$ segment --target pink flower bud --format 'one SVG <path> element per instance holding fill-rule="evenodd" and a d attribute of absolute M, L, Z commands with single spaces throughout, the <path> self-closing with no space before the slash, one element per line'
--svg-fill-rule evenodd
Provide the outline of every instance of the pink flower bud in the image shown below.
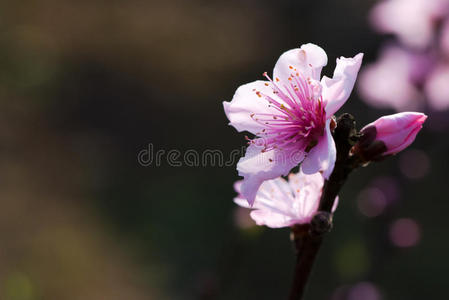
<path fill-rule="evenodd" d="M 361 130 L 362 136 L 353 151 L 361 155 L 366 161 L 379 159 L 383 156 L 395 154 L 403 150 L 411 144 L 422 127 L 422 125 L 427 118 L 425 114 L 414 112 L 404 112 L 386 116 L 384 116 L 369 124 Z"/>

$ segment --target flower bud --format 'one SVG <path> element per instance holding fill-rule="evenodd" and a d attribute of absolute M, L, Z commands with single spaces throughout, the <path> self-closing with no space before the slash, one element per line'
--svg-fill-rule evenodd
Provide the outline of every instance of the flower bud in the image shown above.
<path fill-rule="evenodd" d="M 427 116 L 421 113 L 413 112 L 404 112 L 382 117 L 364 127 L 360 132 L 362 135 L 359 141 L 354 147 L 353 152 L 361 156 L 364 161 L 378 160 L 384 156 L 395 154 L 403 150 L 411 144 L 422 127 L 422 125 L 427 118 Z"/>

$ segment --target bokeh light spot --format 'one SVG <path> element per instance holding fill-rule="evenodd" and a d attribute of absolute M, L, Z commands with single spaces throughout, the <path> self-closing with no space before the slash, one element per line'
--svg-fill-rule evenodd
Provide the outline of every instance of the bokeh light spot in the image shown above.
<path fill-rule="evenodd" d="M 379 290 L 373 283 L 367 282 L 360 282 L 352 287 L 349 292 L 348 295 L 347 300 L 380 300 L 382 299 L 381 294 Z"/>
<path fill-rule="evenodd" d="M 417 179 L 421 178 L 425 176 L 429 173 L 430 167 L 430 160 L 428 156 L 424 151 L 418 150 L 409 150 L 402 154 L 399 161 L 399 166 L 402 173 L 408 178 L 413 179 Z"/>
<path fill-rule="evenodd" d="M 387 200 L 385 195 L 380 189 L 376 188 L 366 188 L 360 192 L 357 200 L 359 211 L 364 215 L 368 217 L 375 217 L 383 213 L 387 204 Z"/>
<path fill-rule="evenodd" d="M 396 220 L 391 226 L 390 229 L 390 237 L 391 241 L 395 246 L 400 247 L 409 247 L 414 246 L 420 241 L 421 237 L 421 232 L 420 227 L 416 221 L 409 219 L 404 218 Z"/>
<path fill-rule="evenodd" d="M 377 188 L 382 191 L 386 199 L 388 204 L 392 204 L 398 201 L 401 195 L 401 191 L 397 180 L 395 177 L 383 176 L 384 177 L 379 177 L 374 180 L 373 181 L 369 186 Z"/>

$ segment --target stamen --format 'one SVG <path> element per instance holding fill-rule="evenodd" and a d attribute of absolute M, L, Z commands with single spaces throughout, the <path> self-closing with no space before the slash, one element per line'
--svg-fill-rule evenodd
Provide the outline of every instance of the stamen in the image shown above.
<path fill-rule="evenodd" d="M 261 113 L 251 113 L 250 117 L 263 127 L 257 134 L 258 137 L 263 136 L 263 139 L 256 138 L 252 140 L 248 139 L 250 144 L 254 144 L 262 147 L 261 151 L 264 152 L 275 149 L 281 150 L 291 147 L 298 147 L 298 149 L 310 150 L 316 144 L 314 143 L 324 132 L 325 121 L 326 119 L 324 105 L 321 93 L 321 85 L 310 77 L 306 78 L 292 66 L 288 68 L 295 71 L 287 79 L 285 82 L 276 77 L 274 82 L 264 71 L 263 76 L 269 81 L 263 84 L 272 88 L 274 96 L 267 95 L 263 92 L 253 89 L 257 96 L 264 99 L 269 103 L 267 105 L 273 112 Z"/>

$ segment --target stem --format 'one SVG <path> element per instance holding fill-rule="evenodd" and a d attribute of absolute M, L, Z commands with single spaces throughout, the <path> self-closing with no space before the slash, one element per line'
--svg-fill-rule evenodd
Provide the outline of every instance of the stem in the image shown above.
<path fill-rule="evenodd" d="M 292 300 L 301 300 L 315 260 L 323 240 L 325 234 L 332 226 L 332 216 L 331 212 L 335 199 L 350 173 L 357 165 L 352 157 L 349 156 L 349 152 L 357 136 L 355 128 L 355 124 L 354 117 L 349 114 L 344 114 L 337 120 L 337 126 L 333 134 L 334 139 L 337 151 L 337 157 L 334 169 L 329 179 L 325 181 L 318 211 L 310 224 L 296 225 L 292 227 L 292 239 L 294 243 L 296 251 L 296 261 L 295 272 L 289 299 Z"/>
<path fill-rule="evenodd" d="M 296 251 L 296 262 L 293 281 L 290 293 L 289 299 L 294 300 L 301 299 L 312 268 L 317 254 L 322 242 L 322 238 L 318 236 L 313 236 L 309 234 L 310 227 L 308 223 L 307 225 L 300 225 L 292 228 L 292 236 Z"/>
<path fill-rule="evenodd" d="M 355 121 L 353 116 L 349 114 L 344 114 L 339 117 L 336 130 L 333 135 L 336 146 L 337 154 L 336 162 L 333 171 L 328 180 L 325 181 L 320 201 L 319 211 L 331 212 L 335 199 L 346 180 L 350 172 L 358 166 L 354 158 L 349 156 L 349 152 L 353 145 L 357 136 L 355 128 Z"/>

